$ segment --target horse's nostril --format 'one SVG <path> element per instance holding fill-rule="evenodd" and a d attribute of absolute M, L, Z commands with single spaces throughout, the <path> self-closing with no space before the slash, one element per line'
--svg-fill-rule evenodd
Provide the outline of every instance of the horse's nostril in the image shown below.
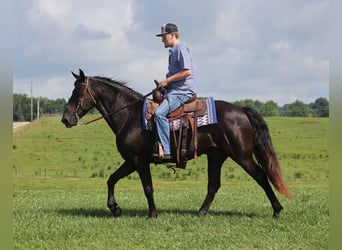
<path fill-rule="evenodd" d="M 61 122 L 66 125 L 68 124 L 68 120 L 66 118 L 62 118 Z"/>

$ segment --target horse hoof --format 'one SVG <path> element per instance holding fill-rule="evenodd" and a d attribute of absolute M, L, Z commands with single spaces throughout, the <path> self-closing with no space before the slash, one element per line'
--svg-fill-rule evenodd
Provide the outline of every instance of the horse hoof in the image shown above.
<path fill-rule="evenodd" d="M 120 207 L 115 207 L 110 209 L 112 213 L 113 216 L 116 217 L 120 217 L 122 215 L 122 211 Z"/>
<path fill-rule="evenodd" d="M 198 212 L 198 214 L 200 217 L 204 217 L 207 213 L 207 211 L 201 210 Z"/>
<path fill-rule="evenodd" d="M 147 218 L 146 216 L 146 219 L 150 219 L 157 218 L 158 215 L 157 212 L 152 212 L 150 213 L 149 214 Z"/>
<path fill-rule="evenodd" d="M 275 219 L 279 218 L 280 214 L 283 209 L 281 206 L 279 208 L 275 209 L 272 217 Z"/>
<path fill-rule="evenodd" d="M 274 218 L 272 219 L 278 219 L 280 215 L 280 212 L 274 212 L 272 217 Z"/>

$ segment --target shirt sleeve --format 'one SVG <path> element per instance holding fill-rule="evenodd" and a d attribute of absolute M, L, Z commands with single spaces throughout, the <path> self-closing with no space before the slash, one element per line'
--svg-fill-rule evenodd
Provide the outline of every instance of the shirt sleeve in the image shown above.
<path fill-rule="evenodd" d="M 185 69 L 192 69 L 192 56 L 188 48 L 184 47 L 179 48 L 178 59 L 180 69 L 184 70 Z"/>

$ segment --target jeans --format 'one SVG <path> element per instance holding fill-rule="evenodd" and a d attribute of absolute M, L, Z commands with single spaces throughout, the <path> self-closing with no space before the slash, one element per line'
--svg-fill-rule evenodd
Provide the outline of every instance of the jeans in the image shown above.
<path fill-rule="evenodd" d="M 154 115 L 154 119 L 156 123 L 158 135 L 164 151 L 164 154 L 169 154 L 171 153 L 170 148 L 170 125 L 168 120 L 166 116 L 171 112 L 173 111 L 190 99 L 190 97 L 183 95 L 168 95 L 159 106 L 157 110 Z"/>

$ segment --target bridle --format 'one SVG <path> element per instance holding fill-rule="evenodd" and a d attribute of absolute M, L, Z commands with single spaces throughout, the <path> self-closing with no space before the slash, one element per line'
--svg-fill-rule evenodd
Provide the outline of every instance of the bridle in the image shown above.
<path fill-rule="evenodd" d="M 80 118 L 78 114 L 77 114 L 80 108 L 83 104 L 86 93 L 88 93 L 91 98 L 93 103 L 96 105 L 96 101 L 94 97 L 89 88 L 89 81 L 90 77 L 86 77 L 86 82 L 80 83 L 84 86 L 84 90 L 80 98 L 77 106 L 76 107 L 74 114 L 77 120 L 77 124 L 80 125 L 87 125 L 91 123 L 99 120 L 114 114 L 133 105 L 142 99 L 143 100 L 153 93 L 153 91 L 152 91 L 145 95 L 140 99 L 137 100 L 132 103 L 126 105 L 120 108 L 110 112 L 97 118 L 96 118 L 85 123 L 81 123 L 79 122 Z"/>
<path fill-rule="evenodd" d="M 87 77 L 85 82 L 79 83 L 84 86 L 84 88 L 83 92 L 81 96 L 74 112 L 74 114 L 77 120 L 77 124 L 82 125 L 79 122 L 80 118 L 78 114 L 79 109 L 82 107 L 86 93 L 88 93 L 93 103 L 96 105 L 96 101 L 93 95 L 90 91 L 89 86 L 89 77 Z"/>

